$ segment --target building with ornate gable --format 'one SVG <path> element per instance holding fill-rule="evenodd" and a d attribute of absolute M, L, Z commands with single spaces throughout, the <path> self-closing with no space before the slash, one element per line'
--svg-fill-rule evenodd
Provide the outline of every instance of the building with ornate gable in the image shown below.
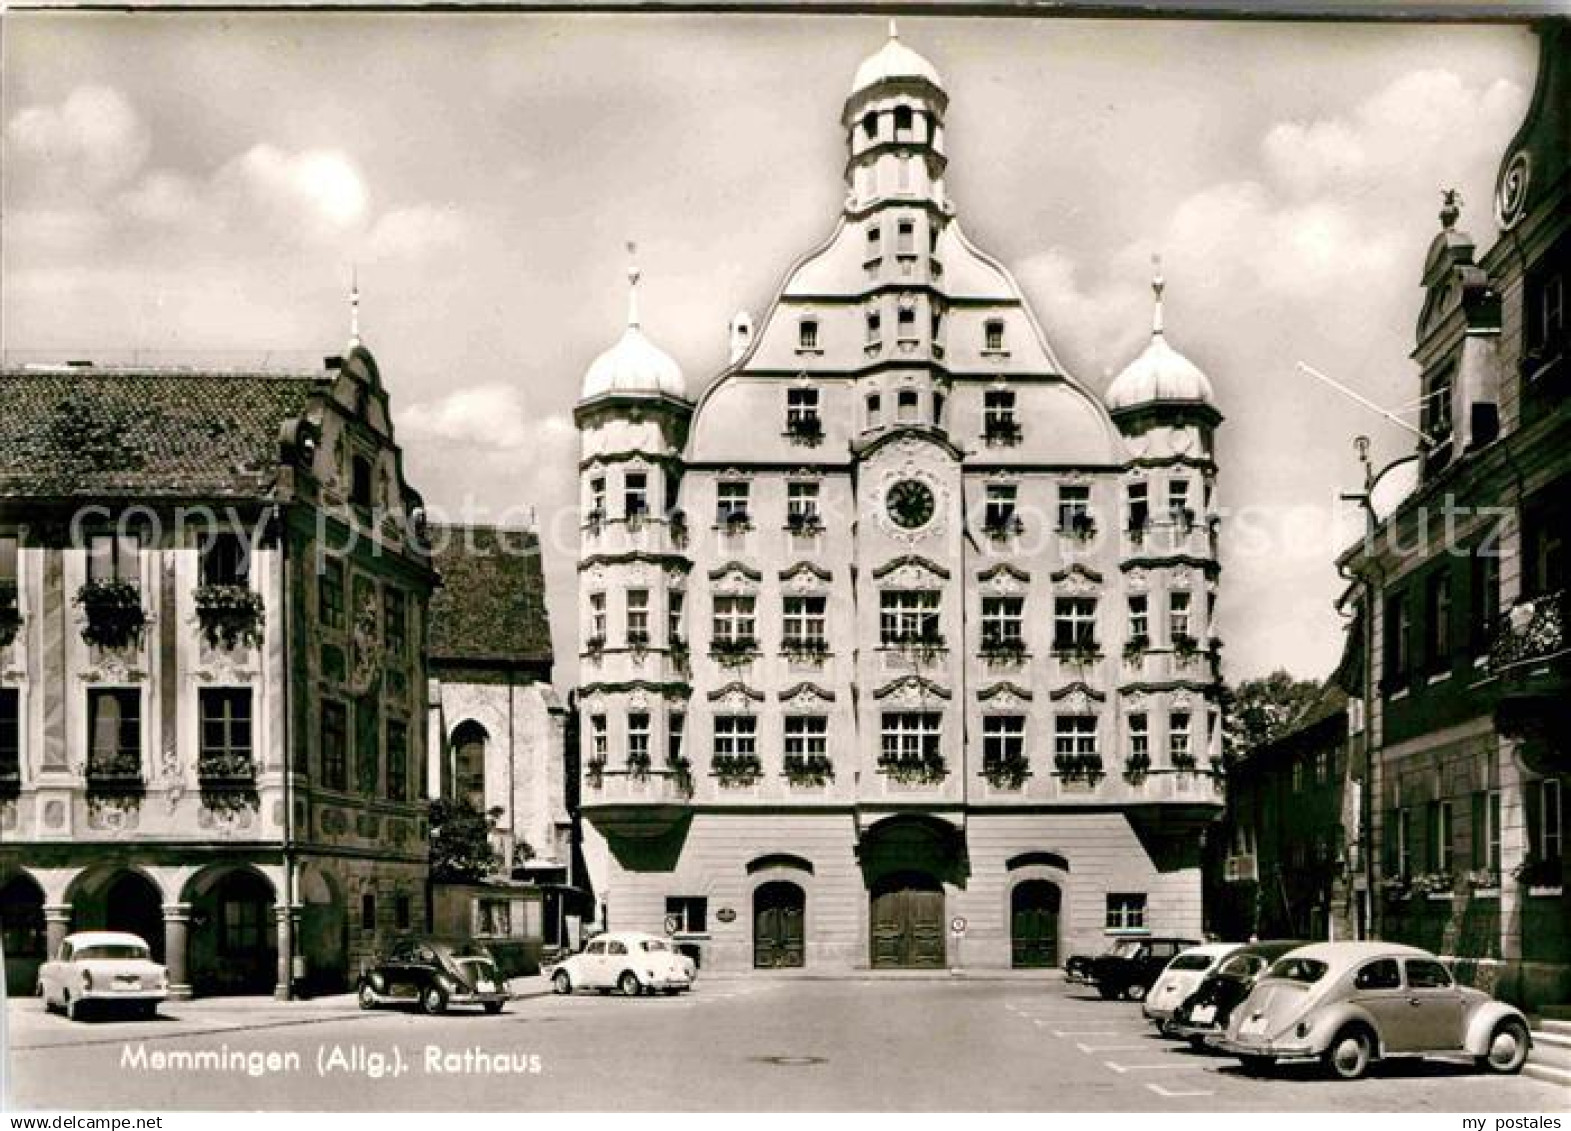
<path fill-rule="evenodd" d="M 11 991 L 31 993 L 38 964 L 70 930 L 117 927 L 142 935 L 169 969 L 171 995 L 341 989 L 394 933 L 425 925 L 426 604 L 435 578 L 419 532 L 422 501 L 406 480 L 377 363 L 359 340 L 316 372 L 206 372 L 73 366 L 28 368 L 0 373 L 0 912 Z"/>
<path fill-rule="evenodd" d="M 857 71 L 841 122 L 847 146 L 845 207 L 829 239 L 797 261 L 764 318 L 736 317 L 728 366 L 694 397 L 677 365 L 645 336 L 634 299 L 623 337 L 588 367 L 575 417 L 582 438 L 579 683 L 583 813 L 609 927 L 669 930 L 708 964 L 721 967 L 1054 966 L 1075 948 L 1134 932 L 1200 933 L 1200 832 L 1220 811 L 1214 432 L 1221 420 L 1207 377 L 1168 343 L 1161 320 L 1161 278 L 1150 342 L 1100 399 L 1066 371 L 1007 268 L 968 241 L 946 189 L 945 90 L 935 67 L 892 35 Z"/>

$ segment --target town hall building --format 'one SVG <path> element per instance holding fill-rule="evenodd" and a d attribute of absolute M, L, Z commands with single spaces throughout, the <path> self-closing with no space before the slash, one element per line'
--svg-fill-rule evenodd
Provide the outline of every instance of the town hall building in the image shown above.
<path fill-rule="evenodd" d="M 1066 371 L 1009 271 L 966 238 L 945 187 L 947 94 L 935 68 L 891 32 L 888 42 L 860 66 L 845 106 L 847 202 L 829 240 L 799 259 L 762 319 L 735 318 L 728 366 L 703 389 L 690 388 L 677 365 L 643 334 L 634 293 L 624 336 L 588 368 L 575 418 L 581 434 L 580 731 L 586 844 L 608 927 L 668 930 L 708 968 L 1058 966 L 1071 950 L 1131 932 L 1201 933 L 1201 831 L 1220 811 L 1217 641 L 1212 623 L 1218 584 L 1214 433 L 1221 420 L 1207 377 L 1166 341 L 1159 276 L 1150 342 L 1100 399 Z"/>

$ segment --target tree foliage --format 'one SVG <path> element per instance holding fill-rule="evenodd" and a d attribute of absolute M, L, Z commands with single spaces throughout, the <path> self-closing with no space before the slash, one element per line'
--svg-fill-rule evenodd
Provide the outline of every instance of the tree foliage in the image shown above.
<path fill-rule="evenodd" d="M 1258 747 L 1275 741 L 1287 733 L 1307 712 L 1321 695 L 1321 685 L 1315 681 L 1295 679 L 1287 670 L 1279 669 L 1266 676 L 1245 681 L 1234 688 L 1225 688 L 1223 694 L 1223 746 L 1226 763 L 1232 764 Z"/>
<path fill-rule="evenodd" d="M 467 801 L 435 800 L 430 807 L 430 875 L 434 881 L 475 882 L 501 871 L 504 861 L 493 845 L 492 836 L 502 811 L 499 807 L 483 812 Z"/>

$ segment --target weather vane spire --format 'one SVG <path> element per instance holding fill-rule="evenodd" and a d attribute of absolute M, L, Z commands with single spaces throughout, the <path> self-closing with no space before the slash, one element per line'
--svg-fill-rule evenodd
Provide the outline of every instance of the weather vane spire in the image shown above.
<path fill-rule="evenodd" d="M 1442 190 L 1442 208 L 1439 214 L 1439 218 L 1444 228 L 1449 230 L 1454 227 L 1460 215 L 1461 206 L 1463 202 L 1460 191 L 1454 187 Z"/>
<path fill-rule="evenodd" d="M 640 323 L 637 299 L 637 286 L 641 276 L 637 263 L 637 244 L 633 241 L 627 241 L 626 246 L 628 258 L 627 276 L 629 283 L 628 312 L 628 327 L 638 327 Z"/>
<path fill-rule="evenodd" d="M 889 20 L 889 38 L 892 40 L 899 40 L 899 35 L 896 17 L 892 17 Z"/>
<path fill-rule="evenodd" d="M 1163 294 L 1165 287 L 1165 280 L 1163 276 L 1161 254 L 1152 254 L 1153 273 L 1152 286 L 1154 297 L 1153 328 L 1153 335 L 1160 335 L 1164 332 L 1163 317 Z"/>
<path fill-rule="evenodd" d="M 358 274 L 357 265 L 352 268 L 352 283 L 350 299 L 350 342 L 351 348 L 361 346 L 361 340 L 359 318 L 360 294 L 358 286 Z"/>

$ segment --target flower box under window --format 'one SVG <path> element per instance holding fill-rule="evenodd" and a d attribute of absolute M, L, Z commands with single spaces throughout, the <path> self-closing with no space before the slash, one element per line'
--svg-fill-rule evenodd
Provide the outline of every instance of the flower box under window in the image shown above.
<path fill-rule="evenodd" d="M 1003 539 L 1008 537 L 1022 534 L 1024 530 L 1024 523 L 1019 515 L 1009 514 L 989 516 L 983 523 L 983 532 L 985 536 L 994 539 Z"/>
<path fill-rule="evenodd" d="M 1077 753 L 1062 753 L 1055 754 L 1055 766 L 1059 774 L 1066 779 L 1077 779 L 1092 780 L 1102 775 L 1103 771 L 1101 754 Z"/>
<path fill-rule="evenodd" d="M 750 514 L 745 509 L 734 509 L 727 512 L 719 524 L 726 534 L 734 534 L 749 531 L 752 527 Z"/>
<path fill-rule="evenodd" d="M 650 637 L 647 631 L 632 630 L 627 633 L 627 646 L 631 649 L 639 651 L 647 649 L 650 644 Z"/>
<path fill-rule="evenodd" d="M 1015 420 L 993 420 L 986 423 L 983 434 L 984 442 L 989 446 L 1011 446 L 1020 443 L 1023 434 L 1021 425 Z"/>
<path fill-rule="evenodd" d="M 87 644 L 109 650 L 140 647 L 148 621 L 138 588 L 122 579 L 87 581 L 77 592 L 74 603 L 82 608 L 86 619 L 80 634 Z"/>
<path fill-rule="evenodd" d="M 197 621 L 210 648 L 258 647 L 262 643 L 265 608 L 262 597 L 248 586 L 236 584 L 207 584 L 197 588 L 194 595 Z"/>
<path fill-rule="evenodd" d="M 140 754 L 127 750 L 115 754 L 97 755 L 90 758 L 86 768 L 87 794 L 89 798 L 138 797 L 145 791 Z"/>
<path fill-rule="evenodd" d="M 651 770 L 651 760 L 648 752 L 630 752 L 627 758 L 627 765 L 628 775 L 635 780 L 646 780 Z"/>
<path fill-rule="evenodd" d="M 786 529 L 794 535 L 806 535 L 820 533 L 824 528 L 821 517 L 815 511 L 789 512 L 786 519 Z"/>
<path fill-rule="evenodd" d="M 711 643 L 711 656 L 721 663 L 731 665 L 749 662 L 758 652 L 757 641 L 749 636 L 723 637 L 715 637 Z"/>
<path fill-rule="evenodd" d="M 888 634 L 884 639 L 885 646 L 907 653 L 929 658 L 942 653 L 946 648 L 946 642 L 942 633 L 935 631 L 906 632 Z"/>
<path fill-rule="evenodd" d="M 1027 655 L 1023 639 L 1016 637 L 983 637 L 980 653 L 984 660 L 997 663 L 1019 663 L 1024 661 Z"/>
<path fill-rule="evenodd" d="M 1098 643 L 1093 640 L 1085 640 L 1067 641 L 1061 640 L 1054 643 L 1053 655 L 1062 662 L 1081 664 L 1094 663 L 1102 658 L 1102 653 Z"/>
<path fill-rule="evenodd" d="M 592 656 L 598 656 L 605 650 L 606 644 L 606 640 L 604 636 L 590 636 L 585 643 L 585 649 L 586 653 Z"/>
<path fill-rule="evenodd" d="M 1131 662 L 1139 662 L 1150 648 L 1150 637 L 1144 634 L 1139 634 L 1130 637 L 1125 643 L 1123 649 L 1124 660 Z"/>
<path fill-rule="evenodd" d="M 823 637 L 787 637 L 782 640 L 781 651 L 790 658 L 798 660 L 821 660 L 829 655 L 827 639 Z"/>
<path fill-rule="evenodd" d="M 1513 870 L 1513 877 L 1521 884 L 1530 888 L 1560 888 L 1563 877 L 1563 864 L 1559 858 L 1549 859 L 1536 856 L 1528 856 Z"/>
<path fill-rule="evenodd" d="M 823 439 L 824 433 L 822 422 L 817 413 L 806 413 L 792 417 L 787 424 L 786 435 L 795 442 L 812 445 L 818 443 Z"/>
<path fill-rule="evenodd" d="M 1133 752 L 1126 758 L 1124 773 L 1126 779 L 1133 783 L 1141 781 L 1149 774 L 1151 767 L 1151 760 L 1148 752 Z"/>
<path fill-rule="evenodd" d="M 941 754 L 924 755 L 881 755 L 878 764 L 880 771 L 893 780 L 907 784 L 935 784 L 941 782 L 947 774 L 947 766 Z"/>
<path fill-rule="evenodd" d="M 711 771 L 722 787 L 732 788 L 745 787 L 756 783 L 762 775 L 761 762 L 756 754 L 715 754 L 711 761 Z"/>
<path fill-rule="evenodd" d="M 1093 516 L 1087 513 L 1076 512 L 1067 516 L 1064 524 L 1061 528 L 1061 533 L 1068 537 L 1081 540 L 1089 540 L 1095 536 L 1097 528 Z"/>
<path fill-rule="evenodd" d="M 985 759 L 982 771 L 984 777 L 994 788 L 1016 790 L 1020 789 L 1030 774 L 1028 758 L 1022 753 L 1017 752 L 994 758 Z"/>
<path fill-rule="evenodd" d="M 819 753 L 787 754 L 784 759 L 784 774 L 790 784 L 800 786 L 823 786 L 834 777 L 832 761 L 827 754 Z"/>
<path fill-rule="evenodd" d="M 606 764 L 604 758 L 596 758 L 588 761 L 585 765 L 585 774 L 587 783 L 593 788 L 598 789 L 602 787 Z"/>
<path fill-rule="evenodd" d="M 1173 651 L 1180 660 L 1188 660 L 1194 658 L 1202 652 L 1201 642 L 1195 637 L 1191 635 L 1181 633 L 1173 635 Z"/>

